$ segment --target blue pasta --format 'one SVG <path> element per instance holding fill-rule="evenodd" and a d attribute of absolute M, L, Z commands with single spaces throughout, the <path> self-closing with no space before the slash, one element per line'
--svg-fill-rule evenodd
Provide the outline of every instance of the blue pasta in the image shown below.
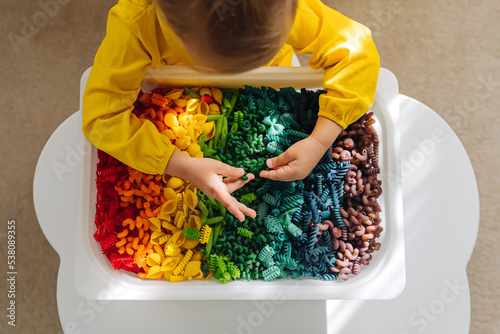
<path fill-rule="evenodd" d="M 325 274 L 317 277 L 318 279 L 320 278 L 324 280 L 330 281 L 333 280 L 337 280 L 338 274 Z"/>
<path fill-rule="evenodd" d="M 320 199 L 323 202 L 327 203 L 331 200 L 330 195 L 330 189 L 328 187 L 324 187 L 323 190 L 323 192 L 321 192 Z M 327 204 L 327 206 L 331 206 L 329 205 Z"/>
<path fill-rule="evenodd" d="M 333 252 L 333 248 L 331 236 L 329 231 L 324 231 L 321 237 L 323 241 L 327 248 L 328 253 L 329 252 Z"/>
<path fill-rule="evenodd" d="M 319 246 L 315 248 L 311 250 L 310 249 L 310 253 L 318 256 L 319 258 L 319 256 L 328 252 L 328 247 L 324 246 Z"/>
<path fill-rule="evenodd" d="M 316 189 L 315 189 L 317 194 L 321 194 L 323 191 L 323 176 L 320 174 L 316 174 Z"/>
<path fill-rule="evenodd" d="M 310 231 L 309 234 L 307 244 L 307 249 L 310 253 L 313 250 L 316 244 L 317 234 L 319 231 L 319 225 L 316 224 Z"/>

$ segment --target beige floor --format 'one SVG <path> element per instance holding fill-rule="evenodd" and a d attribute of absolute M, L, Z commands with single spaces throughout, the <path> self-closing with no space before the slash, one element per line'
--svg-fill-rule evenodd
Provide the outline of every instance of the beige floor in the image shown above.
<path fill-rule="evenodd" d="M 498 108 L 500 97 L 500 49 L 498 34 L 500 30 L 500 6 L 496 0 L 431 0 L 411 1 L 353 0 L 347 1 L 326 1 L 336 9 L 372 28 L 383 66 L 391 70 L 399 80 L 401 92 L 427 104 L 449 122 L 464 144 L 475 169 L 481 200 L 481 222 L 477 244 L 467 271 L 470 283 L 472 306 L 471 333 L 495 333 L 500 327 L 499 309 L 497 305 L 500 301 L 500 259 L 494 255 L 500 251 L 498 240 L 500 233 L 499 177 L 495 176 L 496 167 L 500 165 L 499 150 L 496 142 L 500 140 L 500 124 Z M 41 233 L 32 204 L 32 182 L 37 159 L 46 141 L 59 124 L 78 109 L 79 79 L 84 70 L 92 64 L 93 57 L 104 35 L 107 12 L 114 2 L 93 0 L 79 1 L 56 0 L 61 4 L 51 8 L 51 16 L 43 15 L 43 8 L 38 1 L 10 1 L 3 4 L 4 15 L 0 23 L 1 114 L 0 131 L 1 144 L 0 191 L 1 235 L 5 235 L 8 218 L 17 220 L 18 241 L 17 324 L 15 331 L 25 333 L 61 333 L 56 304 L 56 282 L 59 258 Z M 5 280 L 1 280 L 0 305 L 1 310 L 0 332 L 6 332 L 6 318 L 4 314 L 7 303 Z M 477 94 L 476 89 L 484 79 L 493 81 L 487 94 Z M 1 237 L 1 268 L 5 268 L 6 251 L 5 238 Z M 26 22 L 36 20 L 40 27 L 31 31 Z M 446 254 L 437 254 L 431 261 L 446 261 Z M 13 45 L 9 40 L 16 36 L 28 36 Z M 56 3 L 55 0 L 45 0 L 40 3 Z M 423 275 L 433 275 L 422 268 Z"/>

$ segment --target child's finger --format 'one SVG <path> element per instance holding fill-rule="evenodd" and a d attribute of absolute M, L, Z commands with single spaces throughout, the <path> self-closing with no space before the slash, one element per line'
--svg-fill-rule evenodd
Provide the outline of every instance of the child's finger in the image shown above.
<path fill-rule="evenodd" d="M 237 202 L 237 204 L 241 212 L 245 214 L 247 216 L 252 217 L 250 218 L 255 218 L 257 214 L 255 210 L 252 209 L 247 207 L 247 206 L 240 202 Z"/>
<path fill-rule="evenodd" d="M 218 199 L 240 222 L 244 222 L 245 217 L 244 213 L 240 210 L 239 202 L 227 192 L 225 191 L 221 191 L 218 195 Z"/>
<path fill-rule="evenodd" d="M 291 161 L 293 160 L 293 156 L 290 154 L 289 150 L 286 150 L 285 152 L 278 156 L 267 160 L 266 163 L 269 168 L 275 168 L 286 165 Z"/>
<path fill-rule="evenodd" d="M 217 166 L 216 166 L 218 174 L 230 178 L 238 178 L 244 175 L 244 169 L 242 168 L 237 168 L 221 162 L 217 161 Z"/>
<path fill-rule="evenodd" d="M 250 173 L 248 174 L 247 175 L 248 179 L 247 180 L 243 180 L 240 178 L 229 178 L 223 179 L 223 182 L 227 185 L 229 193 L 231 193 L 239 189 L 245 185 L 247 183 L 255 179 L 255 175 Z"/>
<path fill-rule="evenodd" d="M 272 170 L 263 170 L 259 173 L 260 177 L 266 178 L 277 181 L 292 181 L 298 179 L 295 174 L 296 174 L 293 168 L 287 165 L 283 167 Z"/>

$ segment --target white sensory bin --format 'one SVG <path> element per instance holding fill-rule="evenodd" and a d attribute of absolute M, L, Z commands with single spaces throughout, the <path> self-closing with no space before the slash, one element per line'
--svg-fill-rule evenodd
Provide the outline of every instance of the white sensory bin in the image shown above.
<path fill-rule="evenodd" d="M 383 193 L 378 199 L 382 209 L 381 213 L 383 232 L 378 241 L 382 245 L 379 251 L 372 253 L 373 257 L 368 266 L 362 266 L 359 276 L 349 275 L 349 281 L 326 281 L 309 278 L 294 279 L 288 278 L 267 282 L 263 280 L 240 280 L 222 284 L 217 280 L 192 280 L 175 283 L 164 280 L 145 280 L 132 273 L 121 270 L 114 270 L 111 263 L 102 253 L 99 244 L 92 238 L 96 228 L 94 223 L 96 194 L 95 175 L 97 160 L 97 149 L 88 142 L 80 131 L 80 144 L 89 147 L 90 154 L 86 154 L 78 168 L 78 194 L 74 265 L 74 286 L 83 298 L 102 300 L 221 300 L 294 299 L 322 300 L 333 299 L 352 299 L 367 300 L 396 298 L 403 290 L 406 283 L 401 175 L 398 86 L 395 76 L 389 70 L 381 69 L 373 109 L 375 121 L 374 125 L 380 137 L 380 168 Z M 200 74 L 187 67 L 175 66 L 167 66 L 150 70 L 143 82 L 143 90 L 149 90 L 157 86 L 186 86 L 243 87 L 244 85 L 317 89 L 321 89 L 324 71 L 304 67 L 300 68 L 274 67 L 262 68 L 242 74 L 218 76 Z M 81 78 L 80 109 L 82 111 L 82 97 L 90 70 L 89 68 Z"/>

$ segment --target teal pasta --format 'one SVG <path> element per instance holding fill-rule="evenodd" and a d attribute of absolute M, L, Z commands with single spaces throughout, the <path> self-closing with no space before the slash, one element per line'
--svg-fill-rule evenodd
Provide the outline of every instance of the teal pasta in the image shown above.
<path fill-rule="evenodd" d="M 280 205 L 280 200 L 279 198 L 268 193 L 265 193 L 262 198 L 263 202 L 271 206 L 275 207 Z"/>
<path fill-rule="evenodd" d="M 283 212 L 284 211 L 286 211 L 297 208 L 298 206 L 302 205 L 303 201 L 302 201 L 284 202 L 284 200 L 280 206 L 279 205 L 279 210 Z"/>
<path fill-rule="evenodd" d="M 280 271 L 279 267 L 275 266 L 272 267 L 267 269 L 262 273 L 265 280 L 268 281 L 275 279 L 280 276 Z"/>
<path fill-rule="evenodd" d="M 266 136 L 267 140 L 268 140 L 271 142 L 275 142 L 283 147 L 287 147 L 291 146 L 291 142 L 290 141 L 286 136 L 274 134 L 269 134 L 267 135 Z"/>
<path fill-rule="evenodd" d="M 295 260 L 290 256 L 286 256 L 282 254 L 280 254 L 276 256 L 276 260 L 278 264 L 279 263 L 283 265 L 283 269 L 284 268 L 291 270 L 296 270 L 297 268 L 297 264 Z"/>
<path fill-rule="evenodd" d="M 264 263 L 269 261 L 269 260 L 273 258 L 274 253 L 274 249 L 273 249 L 268 245 L 266 245 L 260 252 L 258 256 L 259 260 Z"/>
<path fill-rule="evenodd" d="M 272 141 L 273 142 L 269 142 L 266 148 L 269 152 L 275 155 L 281 155 L 285 150 L 279 143 Z"/>
<path fill-rule="evenodd" d="M 310 136 L 308 135 L 310 134 L 299 131 L 291 129 L 287 129 L 285 132 L 288 136 L 295 137 L 300 139 L 304 139 L 306 138 Z"/>
<path fill-rule="evenodd" d="M 296 207 L 299 207 L 304 202 L 303 195 L 302 193 L 292 194 L 294 195 L 287 196 L 289 194 L 285 191 L 283 191 L 283 196 L 285 196 L 287 197 L 283 197 L 282 202 L 283 203 L 292 203 L 296 204 Z"/>
<path fill-rule="evenodd" d="M 218 279 L 225 282 L 229 279 L 261 279 L 270 280 L 285 277 L 310 277 L 326 280 L 336 280 L 339 275 L 337 260 L 347 263 L 354 263 L 354 248 L 360 255 L 360 249 L 374 249 L 374 243 L 368 239 L 380 234 L 378 213 L 380 209 L 369 197 L 382 192 L 375 175 L 379 173 L 378 160 L 378 138 L 374 133 L 370 116 L 363 116 L 347 131 L 343 131 L 331 150 L 325 153 L 313 170 L 304 179 L 291 182 L 280 182 L 258 177 L 233 193 L 236 198 L 257 211 L 256 219 L 246 218 L 243 224 L 227 213 L 221 214 L 221 210 L 206 198 L 202 201 L 206 208 L 200 208 L 204 221 L 220 228 L 212 248 L 217 257 L 210 256 L 209 268 L 215 267 Z M 316 125 L 319 97 L 324 91 L 313 92 L 303 89 L 299 92 L 292 88 L 275 89 L 267 87 L 248 87 L 224 93 L 223 113 L 217 145 L 211 140 L 205 142 L 206 137 L 198 142 L 205 155 L 222 161 L 256 175 L 266 167 L 266 160 L 281 154 L 294 144 L 308 137 Z M 351 160 L 336 159 L 335 153 L 350 149 Z M 357 262 L 355 273 L 359 273 L 359 267 L 370 259 L 366 256 Z M 372 228 L 360 227 L 367 219 L 376 226 Z M 224 217 L 222 221 L 213 221 L 218 216 Z M 373 236 L 366 236 L 370 230 Z M 346 278 L 345 271 L 341 278 Z"/>
<path fill-rule="evenodd" d="M 258 216 L 257 214 L 258 219 L 262 220 L 263 221 L 267 213 L 267 204 L 265 202 L 261 202 L 258 208 L 258 212 L 257 210 Z"/>
<path fill-rule="evenodd" d="M 269 233 L 277 234 L 284 233 L 283 229 L 280 222 L 277 218 L 269 216 L 268 216 L 266 217 L 265 217 L 264 221 L 266 228 Z"/>
<path fill-rule="evenodd" d="M 285 229 L 294 237 L 297 237 L 301 235 L 302 234 L 302 230 L 291 222 L 289 222 L 283 224 Z"/>

